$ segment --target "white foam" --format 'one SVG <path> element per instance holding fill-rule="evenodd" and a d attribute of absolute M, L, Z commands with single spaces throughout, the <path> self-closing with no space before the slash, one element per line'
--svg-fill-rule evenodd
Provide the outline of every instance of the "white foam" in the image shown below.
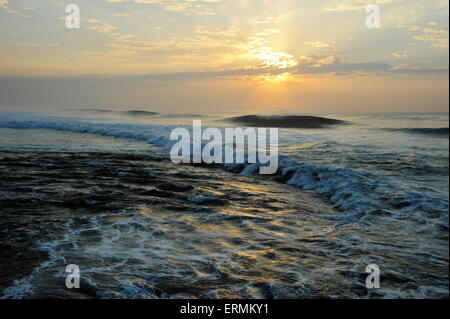
<path fill-rule="evenodd" d="M 339 216 L 331 217 L 340 220 L 345 220 L 366 214 L 378 209 L 384 209 L 394 214 L 403 210 L 393 207 L 393 201 L 385 200 L 385 198 L 393 198 L 392 192 L 397 197 L 410 204 L 404 210 L 424 212 L 441 212 L 443 223 L 448 226 L 448 201 L 432 198 L 424 194 L 420 194 L 397 183 L 393 179 L 373 174 L 359 172 L 355 170 L 324 165 L 316 165 L 305 163 L 300 163 L 280 156 L 279 167 L 284 175 L 294 172 L 293 176 L 286 183 L 304 189 L 316 191 L 318 194 L 327 196 L 343 213 Z M 75 119 L 35 116 L 21 116 L 21 120 L 17 120 L 17 113 L 12 118 L 7 116 L 0 118 L 0 127 L 15 128 L 41 128 L 84 133 L 89 133 L 140 140 L 160 146 L 165 150 L 169 150 L 175 141 L 170 141 L 170 132 L 173 126 L 114 123 L 104 123 Z M 287 144 L 298 145 L 300 137 L 303 144 L 321 140 L 323 136 L 315 134 L 303 135 L 287 131 L 285 135 Z M 251 164 L 243 166 L 242 164 L 224 164 L 227 169 L 245 175 L 251 175 L 256 173 L 259 164 Z M 104 163 L 89 162 L 94 165 L 108 165 Z M 44 164 L 44 168 L 51 167 L 51 164 Z M 124 177 L 126 173 L 122 172 L 118 175 Z M 149 172 L 151 176 L 158 172 Z"/>

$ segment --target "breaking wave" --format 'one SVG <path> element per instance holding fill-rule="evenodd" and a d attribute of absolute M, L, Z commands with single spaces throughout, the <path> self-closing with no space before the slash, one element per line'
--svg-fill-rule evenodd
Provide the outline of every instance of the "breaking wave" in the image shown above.
<path fill-rule="evenodd" d="M 153 112 L 140 110 L 129 110 L 131 111 L 126 111 L 121 113 L 132 116 L 138 116 L 136 117 L 143 116 L 154 116 L 158 114 L 157 112 Z"/>
<path fill-rule="evenodd" d="M 417 192 L 397 183 L 389 178 L 374 174 L 365 173 L 350 169 L 296 162 L 280 154 L 279 168 L 275 178 L 279 182 L 290 184 L 302 189 L 312 190 L 319 194 L 327 197 L 342 213 L 331 218 L 347 222 L 351 222 L 371 213 L 395 216 L 400 216 L 403 212 L 436 213 L 444 228 L 448 228 L 448 200 L 434 198 Z M 52 120 L 0 120 L 0 127 L 7 128 L 36 129 L 50 129 L 80 133 L 90 133 L 121 138 L 129 138 L 147 142 L 161 147 L 165 150 L 169 150 L 176 141 L 171 141 L 169 137 L 172 126 L 125 124 L 80 122 L 82 121 Z M 250 175 L 257 174 L 260 164 L 225 164 L 224 167 L 229 171 L 243 175 Z"/>
<path fill-rule="evenodd" d="M 73 153 L 6 152 L 0 156 L 0 171 L 7 194 L 0 202 L 3 211 L 15 220 L 17 210 L 29 210 L 29 222 L 18 224 L 16 231 L 3 225 L 11 225 L 6 218 L 1 221 L 5 236 L 15 234 L 3 250 L 19 258 L 17 262 L 28 266 L 14 283 L 2 283 L 7 288 L 0 298 L 75 296 L 61 287 L 47 286 L 57 277 L 63 281 L 65 265 L 74 260 L 83 260 L 82 290 L 76 296 L 110 298 L 208 298 L 225 297 L 280 298 L 320 296 L 325 289 L 330 296 L 366 297 L 364 267 L 374 260 L 386 271 L 381 297 L 448 297 L 448 197 L 441 192 L 426 191 L 426 180 L 449 176 L 446 164 L 398 154 L 402 149 L 395 149 L 394 161 L 382 147 L 380 152 L 370 149 L 357 152 L 347 144 L 326 138 L 325 134 L 305 134 L 290 130 L 280 130 L 281 142 L 278 173 L 270 177 L 258 175 L 259 164 L 240 164 L 179 166 L 167 161 L 168 151 L 175 141 L 169 139 L 173 125 L 126 124 L 52 117 L 0 116 L 0 128 L 41 129 L 72 132 L 85 143 L 107 136 L 132 139 L 159 146 L 142 154 L 111 152 L 98 153 L 82 152 Z M 411 185 L 385 172 L 388 168 L 407 177 L 420 175 Z M 361 163 L 367 163 L 370 157 L 386 170 L 363 169 Z M 354 158 L 353 165 L 345 165 L 340 161 L 331 163 L 330 153 L 339 159 L 344 156 Z M 310 141 L 309 152 L 302 148 L 286 150 L 283 146 L 302 146 Z M 435 148 L 446 141 L 426 139 L 426 143 Z M 372 146 L 369 139 L 363 141 L 361 148 Z M 437 155 L 448 159 L 448 148 Z M 426 165 L 432 165 L 422 174 L 416 173 Z M 131 144 L 129 140 L 117 140 L 119 145 Z M 66 222 L 68 210 L 75 214 Z M 427 155 L 420 149 L 413 154 Z M 37 252 L 25 248 L 35 245 Z M 31 237 L 24 242 L 22 234 Z M 401 267 L 407 259 L 409 267 Z M 89 175 L 89 181 L 79 181 Z"/>
<path fill-rule="evenodd" d="M 139 117 L 146 117 L 158 115 L 159 113 L 151 111 L 139 110 L 118 111 L 106 109 L 99 109 L 95 108 L 89 109 L 78 109 L 74 108 L 76 109 L 69 109 L 71 110 L 85 112 L 97 114 L 120 114 L 128 116 Z"/>
<path fill-rule="evenodd" d="M 440 137 L 448 137 L 449 135 L 449 128 L 447 127 L 444 127 L 440 128 L 394 128 L 384 129 L 391 132 L 401 132 L 413 134 L 418 134 L 431 136 Z"/>

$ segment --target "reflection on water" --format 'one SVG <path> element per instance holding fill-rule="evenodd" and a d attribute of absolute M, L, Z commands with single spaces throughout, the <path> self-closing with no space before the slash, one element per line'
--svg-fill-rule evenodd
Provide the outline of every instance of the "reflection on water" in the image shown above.
<path fill-rule="evenodd" d="M 312 192 L 300 190 L 262 177 L 231 174 L 219 168 L 174 165 L 163 158 L 139 154 L 111 153 L 60 153 L 2 152 L 0 158 L 2 221 L 0 235 L 9 237 L 5 250 L 12 256 L 13 266 L 27 264 L 36 265 L 4 286 L 4 297 L 197 298 L 249 298 L 374 297 L 448 297 L 448 231 L 438 222 L 430 233 L 430 222 L 439 216 L 428 216 L 427 222 L 410 215 L 392 216 L 382 210 L 361 217 L 357 222 L 343 223 L 331 218 L 340 212 L 324 199 Z M 64 286 L 66 264 L 80 265 L 82 290 L 69 292 Z M 365 288 L 365 267 L 373 263 L 379 265 L 381 272 L 381 289 L 372 292 Z M 2 260 L 0 267 L 6 270 L 8 261 Z"/>

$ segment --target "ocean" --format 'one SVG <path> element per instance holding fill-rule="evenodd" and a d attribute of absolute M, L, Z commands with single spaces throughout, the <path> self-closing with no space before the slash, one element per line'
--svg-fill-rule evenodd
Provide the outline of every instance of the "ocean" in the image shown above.
<path fill-rule="evenodd" d="M 278 113 L 263 116 L 243 113 L 200 114 L 162 113 L 134 110 L 73 109 L 53 114 L 36 113 L 0 112 L 0 297 L 5 298 L 73 297 L 83 298 L 448 298 L 449 136 L 449 113 L 340 113 L 312 114 L 314 118 L 300 118 L 301 114 Z M 170 160 L 170 131 L 179 126 L 191 129 L 193 120 L 202 120 L 203 127 L 279 127 L 279 171 L 273 176 L 258 175 L 258 164 L 240 165 L 173 164 Z M 65 267 L 68 263 L 80 266 L 81 289 L 76 290 L 65 289 Z M 378 265 L 381 273 L 379 289 L 367 289 L 365 268 L 370 264 Z"/>

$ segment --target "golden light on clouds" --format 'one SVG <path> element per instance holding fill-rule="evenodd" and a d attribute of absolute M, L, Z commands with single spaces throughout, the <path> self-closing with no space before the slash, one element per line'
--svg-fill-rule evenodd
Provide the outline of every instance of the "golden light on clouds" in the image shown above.
<path fill-rule="evenodd" d="M 288 72 L 286 72 L 281 74 L 275 75 L 260 75 L 256 77 L 256 80 L 261 82 L 265 82 L 277 84 L 280 83 L 293 80 L 295 78 Z"/>
<path fill-rule="evenodd" d="M 296 66 L 298 64 L 292 55 L 282 52 L 273 52 L 271 48 L 267 47 L 262 47 L 249 53 L 250 54 L 250 59 L 256 59 L 262 61 L 263 66 L 269 68 L 285 69 Z"/>
<path fill-rule="evenodd" d="M 282 70 L 286 70 L 294 67 L 298 65 L 297 61 L 293 55 L 283 52 L 276 52 L 271 48 L 267 46 L 262 46 L 250 49 L 249 54 L 249 59 L 253 61 L 256 60 L 257 66 L 252 66 L 263 70 L 267 68 L 267 74 L 261 74 L 256 76 L 255 79 L 259 82 L 279 83 L 287 81 L 292 79 L 292 75 L 288 72 L 284 72 L 280 74 L 273 74 L 273 71 Z"/>
<path fill-rule="evenodd" d="M 294 1 L 226 0 L 106 0 L 100 6 L 92 1 L 76 0 L 81 9 L 81 28 L 76 30 L 65 29 L 65 6 L 55 1 L 43 1 L 31 8 L 23 1 L 0 0 L 0 13 L 2 26 L 0 75 L 4 77 L 54 77 L 82 83 L 88 78 L 100 78 L 127 83 L 117 90 L 125 98 L 104 96 L 96 97 L 96 86 L 90 86 L 78 96 L 89 98 L 88 104 L 97 102 L 113 104 L 151 104 L 186 108 L 186 106 L 210 108 L 222 101 L 221 107 L 232 105 L 238 108 L 263 105 L 288 108 L 301 107 L 320 108 L 331 104 L 333 108 L 347 109 L 356 101 L 360 108 L 365 107 L 374 94 L 373 83 L 381 83 L 376 93 L 388 110 L 402 106 L 404 111 L 434 104 L 424 100 L 424 95 L 434 102 L 436 110 L 448 110 L 448 0 L 433 0 L 434 6 L 424 9 L 421 1 L 357 0 Z M 365 5 L 375 3 L 382 7 L 382 29 L 367 29 Z M 385 88 L 387 78 L 390 83 L 423 83 L 414 92 L 405 86 L 397 86 L 398 95 L 391 92 L 392 84 Z M 362 84 L 357 93 L 354 87 L 355 83 Z M 344 83 L 337 92 L 335 83 Z"/>

